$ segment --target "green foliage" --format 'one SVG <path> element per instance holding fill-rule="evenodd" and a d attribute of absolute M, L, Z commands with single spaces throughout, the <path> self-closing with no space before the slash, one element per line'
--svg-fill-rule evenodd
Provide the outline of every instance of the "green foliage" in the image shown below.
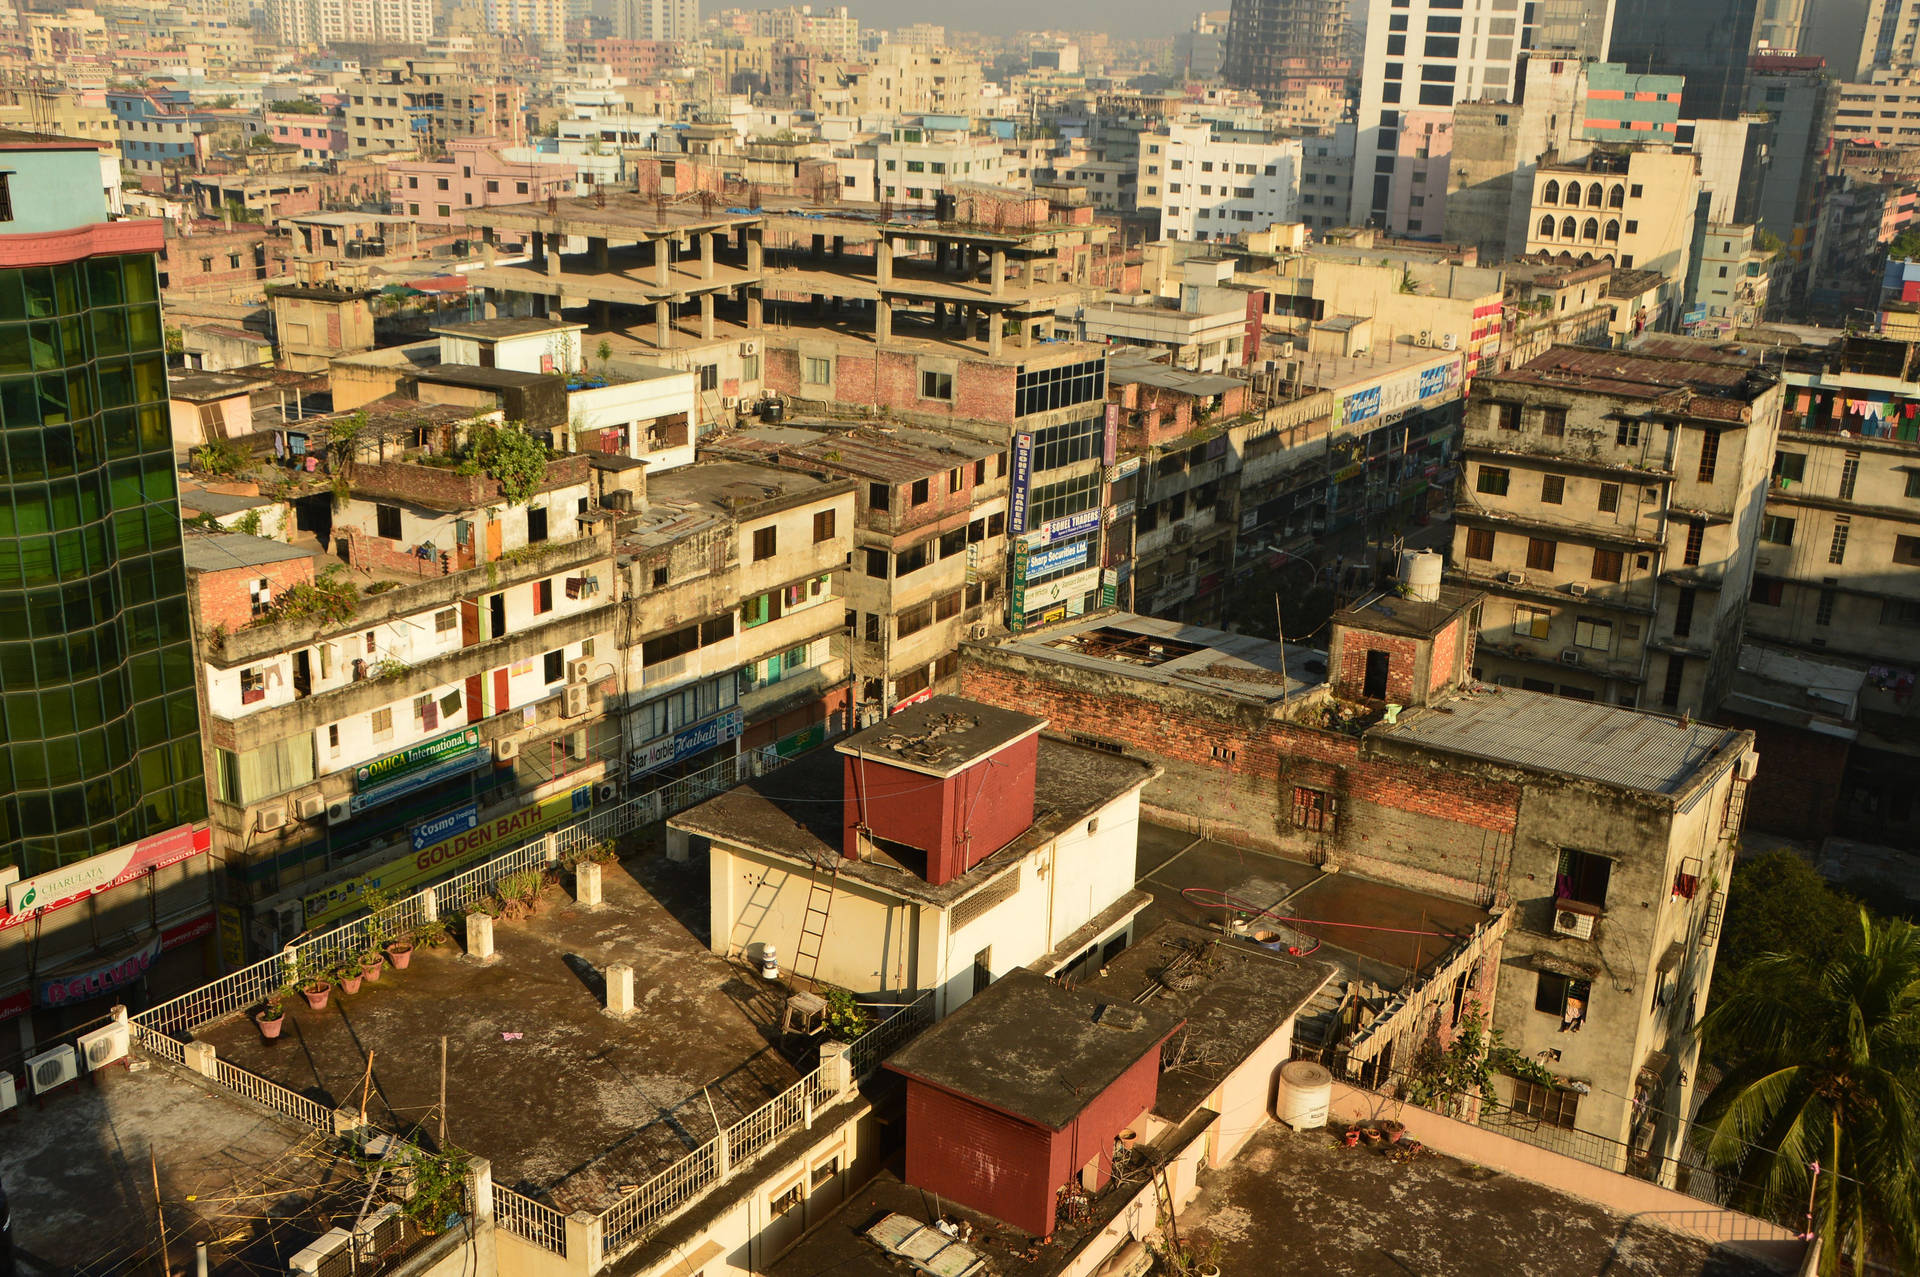
<path fill-rule="evenodd" d="M 248 511 L 235 521 L 232 530 L 245 535 L 254 536 L 261 535 L 263 520 L 261 509 L 255 508 Z"/>
<path fill-rule="evenodd" d="M 829 1032 L 836 1039 L 851 1041 L 860 1037 L 872 1027 L 871 1015 L 850 991 L 835 987 L 824 987 L 823 995 L 827 1004 L 826 1025 Z"/>
<path fill-rule="evenodd" d="M 1424 1039 L 1415 1054 L 1407 1084 L 1407 1099 L 1420 1106 L 1455 1116 L 1464 1101 L 1482 1094 L 1496 1070 L 1496 1059 L 1505 1059 L 1513 1053 L 1501 1045 L 1499 1031 L 1487 1028 L 1485 1014 L 1477 999 L 1465 1005 L 1451 1041 L 1443 1047 L 1440 1043 L 1437 1028 Z"/>
<path fill-rule="evenodd" d="M 613 347 L 608 339 L 603 338 L 599 343 L 595 352 L 598 359 L 603 366 L 609 363 L 613 355 Z"/>
<path fill-rule="evenodd" d="M 1815 964 L 1823 964 L 1855 943 L 1857 902 L 1828 884 L 1805 859 L 1786 849 L 1763 853 L 1738 862 L 1732 875 L 1714 974 L 1712 994 L 1715 1003 L 1735 995 L 1747 984 L 1753 964 L 1770 953 L 1799 953 Z M 1707 1039 L 1708 1054 L 1723 1064 L 1732 1063 L 1727 1054 L 1736 1045 Z"/>
<path fill-rule="evenodd" d="M 382 887 L 370 877 L 363 876 L 355 883 L 356 893 L 361 903 L 368 911 L 366 922 L 366 935 L 369 947 L 377 950 L 382 943 L 393 936 L 391 914 L 400 898 L 397 892 Z"/>
<path fill-rule="evenodd" d="M 471 1164 L 471 1156 L 460 1149 L 451 1146 L 439 1152 L 415 1151 L 409 1158 L 411 1174 L 411 1191 L 401 1211 L 423 1234 L 434 1235 L 445 1230 L 466 1206 L 466 1183 Z"/>
<path fill-rule="evenodd" d="M 474 440 L 469 455 L 470 467 L 498 482 L 509 505 L 523 504 L 538 491 L 545 477 L 549 457 L 547 445 L 532 435 L 520 423 L 510 423 L 504 426 L 486 426 L 481 429 Z"/>
<path fill-rule="evenodd" d="M 323 624 L 340 624 L 351 618 L 357 610 L 357 589 L 343 567 L 337 565 L 325 569 L 310 582 L 297 583 L 280 593 L 269 608 L 253 624 L 267 624 L 289 619 L 317 621 Z"/>
<path fill-rule="evenodd" d="M 166 325 L 163 330 L 165 349 L 169 354 L 179 354 L 184 353 L 185 345 L 183 328 L 177 325 Z"/>
<path fill-rule="evenodd" d="M 329 115 L 330 110 L 317 101 L 306 99 L 293 99 L 272 104 L 268 109 L 278 113 L 309 115 Z"/>
<path fill-rule="evenodd" d="M 1888 245 L 1888 254 L 1892 259 L 1913 260 L 1920 259 L 1920 227 L 1909 227 L 1903 231 Z"/>
<path fill-rule="evenodd" d="M 233 441 L 222 439 L 215 439 L 204 444 L 193 452 L 193 467 L 205 475 L 216 477 L 225 477 L 237 474 L 247 466 L 251 458 L 246 449 Z"/>
<path fill-rule="evenodd" d="M 1757 233 L 1755 239 L 1755 245 L 1762 251 L 1769 254 L 1778 254 L 1785 248 L 1785 244 L 1778 235 L 1762 227 Z"/>
<path fill-rule="evenodd" d="M 368 669 L 368 678 L 374 681 L 387 681 L 404 679 L 410 671 L 410 665 L 393 657 L 383 657 L 372 664 Z"/>
<path fill-rule="evenodd" d="M 1838 1273 L 1847 1258 L 1858 1275 L 1872 1262 L 1909 1273 L 1920 1267 L 1920 930 L 1904 920 L 1876 920 L 1861 908 L 1849 939 L 1838 951 L 1819 958 L 1805 951 L 1766 954 L 1749 960 L 1736 990 L 1715 1000 L 1696 1031 L 1738 1060 L 1708 1097 L 1693 1128 L 1694 1141 L 1731 1184 L 1727 1205 L 1821 1237 L 1821 1273 Z"/>
<path fill-rule="evenodd" d="M 611 839 L 582 839 L 571 846 L 562 856 L 562 865 L 570 871 L 586 863 L 609 864 L 617 860 L 616 846 Z"/>

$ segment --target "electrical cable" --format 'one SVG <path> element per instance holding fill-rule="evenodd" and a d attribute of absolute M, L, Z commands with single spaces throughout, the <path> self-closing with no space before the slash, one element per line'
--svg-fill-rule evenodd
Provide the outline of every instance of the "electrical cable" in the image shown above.
<path fill-rule="evenodd" d="M 1374 924 L 1351 923 L 1281 915 L 1254 905 L 1230 894 L 1222 889 L 1195 886 L 1182 889 L 1182 897 L 1202 906 L 1226 908 L 1255 917 L 1263 917 L 1277 922 L 1355 929 L 1396 934 L 1458 939 L 1462 937 L 1452 932 L 1387 927 Z M 1217 897 L 1217 900 L 1203 900 L 1206 896 Z"/>

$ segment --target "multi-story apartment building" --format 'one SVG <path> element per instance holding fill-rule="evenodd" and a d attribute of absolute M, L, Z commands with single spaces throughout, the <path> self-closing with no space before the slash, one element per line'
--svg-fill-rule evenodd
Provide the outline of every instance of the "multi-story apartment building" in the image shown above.
<path fill-rule="evenodd" d="M 268 27 L 281 44 L 302 48 L 348 43 L 425 45 L 433 36 L 434 8 L 430 0 L 269 0 L 266 9 Z"/>
<path fill-rule="evenodd" d="M 699 0 L 616 0 L 612 7 L 614 36 L 624 40 L 680 43 L 697 39 L 700 29 Z"/>
<path fill-rule="evenodd" d="M 952 185 L 965 182 L 1014 187 L 1029 184 L 1013 177 L 1000 139 L 973 132 L 970 118 L 921 115 L 901 120 L 869 144 L 855 144 L 855 154 L 872 169 L 871 189 L 880 201 L 904 204 L 931 204 Z"/>
<path fill-rule="evenodd" d="M 484 0 L 484 23 L 486 29 L 496 35 L 533 36 L 555 50 L 566 42 L 569 8 L 567 0 Z"/>
<path fill-rule="evenodd" d="M 1143 135 L 1137 181 L 1142 206 L 1159 206 L 1159 238 L 1224 241 L 1267 229 L 1272 223 L 1298 220 L 1303 162 L 1301 139 L 1260 135 L 1198 123 L 1174 123 L 1160 133 Z"/>
<path fill-rule="evenodd" d="M 1323 68 L 1345 59 L 1349 9 L 1335 0 L 1233 0 L 1219 64 L 1221 76 L 1229 83 L 1261 94 L 1263 98 L 1279 95 L 1292 85 L 1302 65 Z"/>
<path fill-rule="evenodd" d="M 1006 448 L 958 433 L 899 427 L 796 425 L 744 427 L 702 442 L 702 453 L 758 460 L 854 480 L 856 498 L 852 553 L 844 600 L 851 622 L 849 655 L 857 705 L 866 713 L 888 711 L 954 688 L 960 642 L 1002 628 L 1001 592 L 1008 565 L 1007 511 L 1008 455 Z"/>
<path fill-rule="evenodd" d="M 1723 358 L 1703 344 L 1664 338 L 1658 353 L 1556 348 L 1522 366 L 1476 379 L 1467 416 L 1451 564 L 1455 578 L 1486 591 L 1475 664 L 1492 681 L 1591 700 L 1704 715 L 1718 705 L 1732 682 L 1753 565 L 1776 531 L 1762 517 L 1783 396 L 1778 377 L 1755 358 Z"/>
<path fill-rule="evenodd" d="M 464 227 L 467 210 L 498 205 L 520 204 L 573 194 L 576 174 L 573 162 L 565 156 L 538 156 L 528 162 L 511 161 L 503 155 L 504 145 L 491 138 L 461 138 L 450 141 L 445 158 L 421 161 L 399 161 L 386 166 L 389 198 L 394 207 L 427 228 Z"/>
<path fill-rule="evenodd" d="M 0 183 L 9 216 L 0 229 L 7 267 L 0 270 L 0 344 L 9 354 L 0 376 L 0 413 L 16 450 L 3 486 L 14 515 L 1 542 L 9 565 L 0 586 L 0 691 L 4 691 L 8 770 L 0 808 L 0 1021 L 29 1016 L 36 1006 L 77 1020 L 65 994 L 50 1002 L 44 990 L 48 972 L 94 970 L 103 954 L 118 952 L 102 978 L 81 980 L 79 1001 L 113 991 L 113 972 L 132 951 L 143 974 L 167 946 L 183 950 L 190 979 L 205 975 L 198 948 L 170 929 L 207 915 L 206 806 L 169 414 L 165 346 L 154 259 L 162 241 L 159 221 L 111 220 L 100 182 L 100 143 L 7 132 L 0 135 Z M 36 1012 L 20 1041 L 31 1043 Z"/>
<path fill-rule="evenodd" d="M 230 114 L 211 110 L 196 110 L 184 89 L 109 92 L 106 104 L 118 123 L 122 167 L 132 175 L 157 175 L 171 168 L 196 167 L 202 134 L 215 131 L 230 120 Z"/>
<path fill-rule="evenodd" d="M 1756 244 L 1757 226 L 1709 223 L 1702 230 L 1699 259 L 1693 266 L 1692 282 L 1683 321 L 1690 335 L 1715 336 L 1756 325 L 1765 319 L 1772 279 L 1771 263 L 1775 255 Z"/>
<path fill-rule="evenodd" d="M 520 145 L 526 141 L 524 85 L 478 79 L 459 62 L 436 59 L 387 59 L 350 86 L 344 114 L 351 154 L 412 150 L 429 154 L 462 137 L 493 138 L 503 145 Z"/>
<path fill-rule="evenodd" d="M 1698 159 L 1692 155 L 1662 150 L 1601 148 L 1577 160 L 1541 163 L 1534 173 L 1526 246 L 1527 253 L 1568 254 L 1574 258 L 1611 259 L 1621 269 L 1657 271 L 1671 282 L 1660 298 L 1675 312 L 1684 297 L 1701 195 Z"/>

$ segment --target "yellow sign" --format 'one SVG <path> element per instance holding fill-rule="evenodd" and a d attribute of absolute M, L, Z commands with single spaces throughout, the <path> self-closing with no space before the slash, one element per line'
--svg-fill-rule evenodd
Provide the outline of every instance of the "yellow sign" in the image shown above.
<path fill-rule="evenodd" d="M 375 886 L 398 895 L 410 893 L 426 882 L 444 876 L 491 855 L 500 854 L 524 838 L 565 823 L 587 809 L 591 800 L 591 786 L 586 786 L 502 814 L 465 831 L 383 865 L 365 875 Z M 333 923 L 359 909 L 360 878 L 345 881 L 304 898 L 305 926 L 310 931 Z"/>
<path fill-rule="evenodd" d="M 238 905 L 222 904 L 216 909 L 217 917 L 220 955 L 223 971 L 231 972 L 239 969 L 247 963 L 244 921 Z"/>

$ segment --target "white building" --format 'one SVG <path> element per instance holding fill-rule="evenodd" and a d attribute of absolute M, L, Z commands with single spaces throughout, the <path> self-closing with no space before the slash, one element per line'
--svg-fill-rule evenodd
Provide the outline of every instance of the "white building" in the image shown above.
<path fill-rule="evenodd" d="M 855 147 L 856 154 L 870 154 L 875 189 L 882 200 L 910 203 L 931 203 L 935 196 L 957 182 L 1026 188 L 1030 183 L 1014 180 L 999 139 L 971 133 L 970 119 L 924 116 L 903 121 L 868 147 Z"/>
<path fill-rule="evenodd" d="M 1298 221 L 1303 158 L 1301 140 L 1216 132 L 1207 124 L 1171 124 L 1165 133 L 1142 135 L 1140 151 L 1139 202 L 1144 208 L 1157 199 L 1161 211 L 1160 236 L 1167 239 L 1225 240 L 1281 222 Z"/>
<path fill-rule="evenodd" d="M 347 42 L 425 44 L 434 36 L 434 7 L 431 0 L 269 0 L 266 9 L 268 25 L 281 43 L 299 47 Z"/>

